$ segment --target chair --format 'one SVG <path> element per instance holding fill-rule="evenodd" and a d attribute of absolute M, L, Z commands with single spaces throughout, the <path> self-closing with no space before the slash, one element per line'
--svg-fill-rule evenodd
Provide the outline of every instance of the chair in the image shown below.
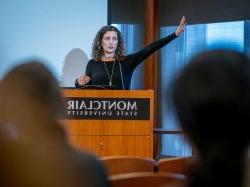
<path fill-rule="evenodd" d="M 187 174 L 188 170 L 193 163 L 194 162 L 194 158 L 192 157 L 178 157 L 174 158 L 170 158 L 160 159 L 157 163 L 157 171 L 159 172 L 174 173 L 183 174 Z"/>
<path fill-rule="evenodd" d="M 107 157 L 102 157 L 101 160 L 104 164 L 106 167 L 107 171 L 109 175 L 113 175 L 125 173 L 138 172 L 153 172 L 155 168 L 155 162 L 153 159 L 137 157 L 125 156 L 111 156 Z"/>
<path fill-rule="evenodd" d="M 162 187 L 173 186 L 184 186 L 185 182 L 185 178 L 186 179 L 184 175 L 176 174 L 161 173 L 147 172 L 139 172 L 137 173 L 130 173 L 114 175 L 109 177 L 111 187 Z"/>

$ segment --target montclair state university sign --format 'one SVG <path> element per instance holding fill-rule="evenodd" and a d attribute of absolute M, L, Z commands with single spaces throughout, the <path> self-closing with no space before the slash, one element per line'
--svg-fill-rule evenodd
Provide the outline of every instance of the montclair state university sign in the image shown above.
<path fill-rule="evenodd" d="M 69 97 L 65 97 L 66 103 L 67 113 L 65 119 L 86 119 L 107 120 L 150 120 L 150 99 L 148 98 L 97 98 Z"/>

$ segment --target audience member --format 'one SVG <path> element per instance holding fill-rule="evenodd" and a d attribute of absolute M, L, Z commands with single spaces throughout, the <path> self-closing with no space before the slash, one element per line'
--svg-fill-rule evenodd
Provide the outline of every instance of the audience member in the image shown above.
<path fill-rule="evenodd" d="M 220 187 L 225 186 L 240 187 L 244 185 L 247 149 L 249 146 L 250 139 L 248 127 L 250 123 L 250 62 L 248 58 L 242 54 L 238 52 L 227 50 L 215 50 L 201 53 L 192 59 L 186 66 L 174 82 L 173 87 L 173 101 L 176 109 L 180 124 L 195 149 L 199 158 L 199 163 L 192 171 L 189 177 L 189 187 Z"/>
<path fill-rule="evenodd" d="M 86 153 L 80 153 L 73 149 L 68 143 L 64 132 L 59 123 L 58 119 L 63 111 L 61 92 L 57 82 L 45 66 L 38 62 L 28 62 L 28 63 L 17 66 L 4 77 L 0 84 L 0 121 L 2 124 L 0 127 L 0 141 L 1 145 L 0 150 L 1 154 L 0 158 L 1 170 L 0 182 L 2 187 L 96 187 L 105 187 L 109 185 L 107 181 L 105 170 L 99 161 L 93 156 Z"/>

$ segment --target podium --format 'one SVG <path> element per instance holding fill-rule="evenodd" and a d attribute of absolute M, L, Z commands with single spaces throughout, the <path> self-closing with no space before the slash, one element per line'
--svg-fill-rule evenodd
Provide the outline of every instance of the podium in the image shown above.
<path fill-rule="evenodd" d="M 63 121 L 64 125 L 69 141 L 76 149 L 89 151 L 101 157 L 106 156 L 123 155 L 153 158 L 153 107 L 154 96 L 152 90 L 137 90 L 133 91 L 125 90 L 99 90 L 63 89 L 63 93 L 66 103 L 67 113 Z"/>

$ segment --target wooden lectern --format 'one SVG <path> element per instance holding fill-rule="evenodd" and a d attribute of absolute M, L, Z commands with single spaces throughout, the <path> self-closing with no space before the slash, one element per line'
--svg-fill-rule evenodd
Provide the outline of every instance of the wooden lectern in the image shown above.
<path fill-rule="evenodd" d="M 63 120 L 69 140 L 73 146 L 80 150 L 87 150 L 99 156 L 104 156 L 125 155 L 153 158 L 153 107 L 154 96 L 152 90 L 125 91 L 119 90 L 92 90 L 70 89 L 63 89 L 63 93 L 66 100 L 67 112 L 67 117 Z"/>

